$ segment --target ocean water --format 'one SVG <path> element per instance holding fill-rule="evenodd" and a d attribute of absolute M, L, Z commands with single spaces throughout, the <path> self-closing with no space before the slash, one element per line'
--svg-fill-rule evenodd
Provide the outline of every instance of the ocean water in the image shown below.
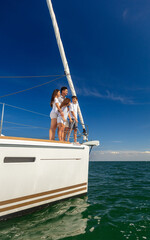
<path fill-rule="evenodd" d="M 0 222 L 0 240 L 45 240 L 59 240 L 57 239 L 71 240 L 141 240 L 145 239 L 150 240 L 150 162 L 90 162 L 89 179 L 89 186 L 88 197 L 78 198 L 64 201 L 32 214 L 2 222 Z"/>

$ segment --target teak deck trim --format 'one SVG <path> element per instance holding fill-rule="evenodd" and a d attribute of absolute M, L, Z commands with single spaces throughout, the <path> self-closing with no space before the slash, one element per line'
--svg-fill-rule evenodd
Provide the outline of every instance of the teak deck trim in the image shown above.
<path fill-rule="evenodd" d="M 73 190 L 75 188 L 83 187 L 87 187 L 87 182 L 85 182 L 83 183 L 74 185 L 66 187 L 61 188 L 48 191 L 38 193 L 30 195 L 20 197 L 16 198 L 3 201 L 0 202 L 0 206 L 9 204 L 16 203 L 20 201 L 23 201 L 28 200 L 34 198 L 41 197 L 47 195 L 61 192 L 69 190 Z M 80 190 L 79 188 L 78 190 Z"/>
<path fill-rule="evenodd" d="M 29 205 L 35 204 L 46 201 L 56 198 L 61 197 L 63 197 L 67 195 L 76 193 L 78 192 L 87 191 L 87 188 L 85 187 L 78 189 L 62 193 L 57 194 L 52 196 L 45 197 L 40 199 L 33 200 L 28 202 L 21 203 L 16 205 L 11 206 L 0 209 L 0 212 L 4 212 L 16 209 L 17 208 L 25 207 Z"/>
<path fill-rule="evenodd" d="M 62 141 L 51 140 L 39 139 L 29 138 L 15 137 L 4 136 L 0 136 L 0 139 L 17 140 L 30 141 L 45 142 L 58 143 L 71 144 L 70 142 Z"/>

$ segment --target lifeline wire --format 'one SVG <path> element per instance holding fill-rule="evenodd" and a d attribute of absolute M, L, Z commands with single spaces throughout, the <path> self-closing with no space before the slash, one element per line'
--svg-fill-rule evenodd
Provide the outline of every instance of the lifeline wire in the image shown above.
<path fill-rule="evenodd" d="M 45 128 L 38 126 L 29 125 L 17 123 L 13 122 L 5 121 L 3 122 L 16 125 L 27 127 L 38 128 L 44 129 L 48 129 L 49 128 Z"/>
<path fill-rule="evenodd" d="M 29 112 L 43 116 L 48 117 L 50 116 L 48 115 L 37 112 L 26 109 L 15 106 L 4 103 L 1 103 L 0 101 L 0 104 L 5 104 L 7 106 L 18 109 Z"/>
<path fill-rule="evenodd" d="M 35 88 L 37 88 L 50 83 L 57 80 L 62 78 L 66 76 L 67 75 L 60 75 L 62 76 L 57 78 L 42 84 L 38 85 L 35 86 L 30 88 L 26 89 L 16 92 L 15 92 L 1 96 L 0 97 L 1 98 L 7 97 L 8 96 L 17 94 L 23 92 L 31 90 Z"/>

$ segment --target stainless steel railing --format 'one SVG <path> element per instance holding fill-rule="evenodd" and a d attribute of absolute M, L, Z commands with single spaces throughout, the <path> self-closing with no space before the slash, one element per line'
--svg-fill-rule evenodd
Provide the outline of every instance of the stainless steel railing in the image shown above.
<path fill-rule="evenodd" d="M 43 130 L 38 138 L 48 139 L 48 137 L 49 127 L 45 127 L 48 126 L 50 124 L 50 120 L 49 115 L 41 113 L 27 109 L 20 107 L 15 106 L 0 102 L 1 107 L 2 106 L 1 110 L 0 129 L 0 137 L 2 134 L 12 136 L 10 135 L 16 136 L 17 134 L 17 130 L 19 130 L 19 134 L 21 130 L 23 130 L 22 134 L 26 133 L 28 131 L 26 130 L 31 128 L 32 130 L 36 129 L 39 131 Z M 33 114 L 38 115 L 42 117 L 47 117 L 46 122 L 42 120 L 41 122 L 42 122 L 44 126 L 40 126 L 32 125 L 32 123 L 28 124 L 23 122 L 25 121 L 23 120 L 22 122 L 21 115 L 21 114 L 16 113 L 16 112 L 11 115 L 7 116 L 7 118 L 9 117 L 8 122 L 6 119 L 4 115 L 5 112 L 5 116 L 6 115 L 8 111 L 7 107 L 15 109 L 17 111 L 25 111 L 31 114 Z M 77 138 L 78 141 L 82 141 L 83 134 L 82 131 L 83 128 L 81 123 L 79 121 L 78 125 Z M 11 120 L 10 122 L 9 118 L 13 119 L 14 114 L 15 115 L 19 116 L 19 120 L 22 123 L 18 122 Z M 73 141 L 73 131 L 70 131 L 70 141 Z M 87 135 L 88 133 L 88 127 L 86 124 L 85 126 L 87 130 Z M 12 130 L 15 131 L 15 134 L 12 134 Z M 46 136 L 43 137 L 43 135 L 41 138 L 41 134 Z M 56 140 L 58 140 L 58 138 L 56 135 Z M 30 119 L 30 117 L 27 118 Z"/>

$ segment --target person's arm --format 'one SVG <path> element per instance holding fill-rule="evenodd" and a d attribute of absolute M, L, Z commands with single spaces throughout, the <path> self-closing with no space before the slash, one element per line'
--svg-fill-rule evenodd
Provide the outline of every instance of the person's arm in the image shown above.
<path fill-rule="evenodd" d="M 62 116 L 62 120 L 65 122 L 66 122 L 66 118 L 65 120 L 64 116 Z"/>
<path fill-rule="evenodd" d="M 78 123 L 78 121 L 73 111 L 71 111 L 71 113 L 77 123 Z"/>
<path fill-rule="evenodd" d="M 58 103 L 55 103 L 55 104 L 57 108 L 60 113 L 61 117 L 62 116 L 63 118 L 64 114 Z"/>
<path fill-rule="evenodd" d="M 71 123 L 72 121 L 70 114 L 68 114 L 69 120 Z"/>

